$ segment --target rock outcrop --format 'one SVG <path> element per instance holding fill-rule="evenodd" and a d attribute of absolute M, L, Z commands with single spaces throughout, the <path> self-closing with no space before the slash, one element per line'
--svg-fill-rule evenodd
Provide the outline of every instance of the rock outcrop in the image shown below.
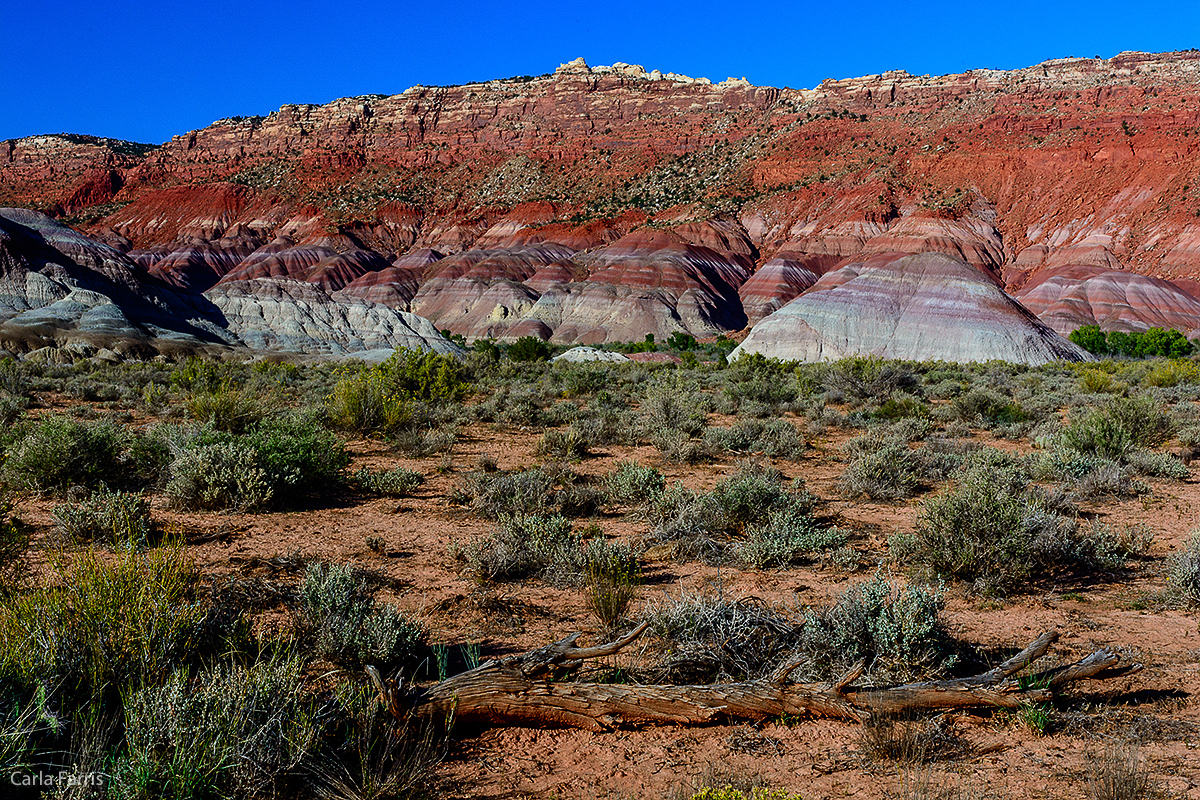
<path fill-rule="evenodd" d="M 1152 327 L 1181 330 L 1191 338 L 1200 337 L 1200 300 L 1176 284 L 1162 279 L 1094 266 L 1074 266 L 1045 273 L 1017 293 L 1017 298 L 1044 322 L 1064 336 L 1084 325 L 1097 325 L 1107 331 L 1143 331 Z"/>
<path fill-rule="evenodd" d="M 710 81 L 626 64 L 593 67 L 576 60 L 547 75 L 446 87 L 414 87 L 397 95 L 345 98 L 323 105 L 287 105 L 266 116 L 224 119 L 156 146 L 71 135 L 38 136 L 0 143 L 0 203 L 43 209 L 124 254 L 163 284 L 187 295 L 263 280 L 309 284 L 337 303 L 367 302 L 430 316 L 438 326 L 469 336 L 535 334 L 561 341 L 608 341 L 683 330 L 700 336 L 733 331 L 770 314 L 827 271 L 883 254 L 940 252 L 964 262 L 1012 293 L 1042 287 L 1029 301 L 1059 328 L 1093 318 L 1102 326 L 1138 326 L 1155 318 L 1138 303 L 1166 302 L 1160 318 L 1187 321 L 1187 304 L 1168 285 L 1101 291 L 1091 277 L 1083 299 L 1066 299 L 1066 278 L 1048 286 L 1042 277 L 1082 266 L 1172 282 L 1186 292 L 1200 277 L 1200 52 L 1124 53 L 1109 59 L 1067 58 L 1011 71 L 979 70 L 934 77 L 896 71 L 798 89 L 756 87 L 743 80 Z M 1134 312 L 1111 311 L 1125 301 Z"/>
<path fill-rule="evenodd" d="M 883 254 L 826 274 L 808 291 L 758 324 L 729 358 L 752 352 L 783 360 L 827 361 L 855 355 L 871 355 L 899 359 L 979 362 L 996 359 L 1025 364 L 1040 364 L 1055 360 L 1090 361 L 1090 355 L 1048 327 L 974 267 L 939 252 L 914 255 Z"/>

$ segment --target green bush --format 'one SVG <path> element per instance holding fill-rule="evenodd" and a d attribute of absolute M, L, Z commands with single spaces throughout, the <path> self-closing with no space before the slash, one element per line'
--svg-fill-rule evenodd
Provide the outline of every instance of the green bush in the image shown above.
<path fill-rule="evenodd" d="M 326 399 L 326 407 L 329 423 L 334 429 L 366 436 L 388 436 L 400 429 L 411 417 L 411 403 L 396 392 L 389 379 L 379 368 L 373 368 L 340 380 Z"/>
<path fill-rule="evenodd" d="M 85 501 L 64 503 L 54 507 L 52 514 L 57 532 L 67 540 L 76 544 L 96 541 L 138 547 L 148 545 L 153 529 L 147 497 L 140 494 L 117 492 L 101 489 Z"/>
<path fill-rule="evenodd" d="M 127 460 L 132 437 L 121 427 L 109 421 L 88 422 L 57 415 L 47 415 L 24 431 L 10 449 L 1 474 L 6 482 L 16 487 L 33 490 L 61 492 L 74 486 L 95 490 L 104 485 L 118 487 L 136 483 L 137 470 Z"/>
<path fill-rule="evenodd" d="M 399 467 L 386 471 L 373 470 L 363 467 L 351 475 L 350 483 L 365 492 L 391 497 L 401 497 L 410 496 L 424 481 L 424 477 L 420 472 Z"/>
<path fill-rule="evenodd" d="M 232 510 L 245 511 L 265 508 L 272 499 L 272 487 L 266 471 L 259 466 L 254 450 L 243 444 L 231 441 L 194 445 L 180 452 L 169 466 L 169 478 L 164 491 L 174 506 L 184 510 Z"/>
<path fill-rule="evenodd" d="M 819 611 L 807 610 L 804 615 L 802 649 L 814 659 L 807 667 L 816 678 L 839 674 L 861 659 L 867 661 L 867 671 L 878 680 L 906 680 L 941 676 L 955 661 L 954 644 L 941 617 L 942 593 L 913 585 L 899 586 L 877 573 L 871 580 L 850 586 L 833 606 Z"/>
<path fill-rule="evenodd" d="M 427 630 L 424 624 L 388 605 L 378 604 L 373 600 L 365 582 L 358 577 L 350 566 L 316 561 L 308 564 L 297 592 L 295 615 L 298 637 L 314 654 L 355 669 L 370 663 L 386 673 L 399 666 L 415 666 L 418 651 L 425 643 Z"/>
<path fill-rule="evenodd" d="M 23 686 L 56 685 L 60 699 L 72 708 L 112 697 L 132 685 L 153 684 L 201 651 L 212 625 L 207 609 L 196 597 L 197 574 L 180 545 L 172 544 L 141 552 L 122 551 L 106 559 L 89 549 L 77 554 L 70 563 L 55 560 L 51 585 L 0 598 L 0 684 L 5 678 Z"/>
<path fill-rule="evenodd" d="M 610 502 L 628 506 L 640 505 L 652 502 L 665 489 L 665 478 L 659 470 L 632 462 L 618 461 L 615 470 L 606 477 L 605 484 Z"/>
<path fill-rule="evenodd" d="M 981 421 L 987 424 L 1011 424 L 1026 421 L 1029 417 L 1023 408 L 1011 399 L 991 390 L 983 388 L 973 388 L 952 400 L 952 407 L 957 417 L 968 422 L 976 422 Z"/>
<path fill-rule="evenodd" d="M 304 691 L 303 661 L 296 658 L 278 658 L 249 665 L 219 664 L 190 675 L 186 670 L 175 671 L 163 685 L 130 690 L 124 701 L 126 754 L 119 762 L 112 783 L 115 798 L 134 800 L 157 797 L 201 800 L 218 797 L 249 798 L 275 796 L 296 773 L 318 744 L 322 731 L 321 708 Z"/>
<path fill-rule="evenodd" d="M 270 398 L 255 390 L 237 387 L 226 381 L 214 388 L 201 390 L 190 395 L 187 400 L 187 410 L 193 419 L 211 424 L 218 430 L 234 433 L 241 433 L 264 418 L 274 405 Z"/>
<path fill-rule="evenodd" d="M 518 362 L 541 362 L 548 361 L 550 357 L 550 350 L 548 345 L 538 337 L 532 336 L 524 336 L 519 338 L 508 347 L 506 353 L 510 360 Z"/>
<path fill-rule="evenodd" d="M 573 461 L 579 461 L 589 455 L 589 441 L 581 431 L 572 426 L 568 431 L 549 430 L 540 437 L 534 452 L 540 456 Z"/>
<path fill-rule="evenodd" d="M 315 419 L 290 415 L 269 418 L 257 425 L 247 434 L 235 441 L 244 444 L 254 451 L 257 465 L 261 468 L 268 483 L 273 504 L 280 507 L 289 507 L 307 498 L 327 492 L 332 488 L 342 484 L 345 470 L 350 458 L 341 439 L 323 427 Z"/>

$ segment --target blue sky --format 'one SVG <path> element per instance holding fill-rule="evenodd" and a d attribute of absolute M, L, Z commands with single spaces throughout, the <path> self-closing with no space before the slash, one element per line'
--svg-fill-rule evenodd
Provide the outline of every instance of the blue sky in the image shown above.
<path fill-rule="evenodd" d="M 760 85 L 813 87 L 826 77 L 843 78 L 895 69 L 936 75 L 979 67 L 1014 68 L 1061 56 L 1111 56 L 1123 50 L 1164 51 L 1200 47 L 1200 0 L 975 3 L 967 2 L 731 2 L 505 2 L 386 3 L 367 0 L 272 2 L 202 0 L 192 3 L 121 0 L 0 0 L 0 70 L 0 139 L 63 131 L 158 143 L 226 116 L 267 114 L 285 103 L 324 102 L 350 95 L 400 92 L 414 84 L 448 84 L 552 71 L 558 64 L 581 55 L 592 65 L 620 61 L 717 80 L 743 76 Z"/>

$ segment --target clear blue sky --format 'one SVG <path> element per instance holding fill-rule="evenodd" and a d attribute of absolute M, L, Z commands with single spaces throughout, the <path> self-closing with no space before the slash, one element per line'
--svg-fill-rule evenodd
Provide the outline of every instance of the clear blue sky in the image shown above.
<path fill-rule="evenodd" d="M 552 71 L 559 63 L 582 55 L 592 65 L 620 61 L 717 80 L 744 76 L 759 85 L 813 87 L 826 77 L 843 78 L 895 69 L 939 75 L 978 67 L 1014 68 L 1061 56 L 1110 56 L 1123 50 L 1164 51 L 1200 47 L 1200 0 L 953 2 L 772 2 L 765 0 L 674 2 L 480 2 L 457 0 L 441 3 L 348 0 L 277 2 L 202 0 L 184 4 L 161 0 L 0 0 L 0 139 L 63 131 L 157 143 L 225 116 L 267 114 L 285 103 L 322 103 L 348 95 L 400 92 L 414 84 L 448 84 Z"/>

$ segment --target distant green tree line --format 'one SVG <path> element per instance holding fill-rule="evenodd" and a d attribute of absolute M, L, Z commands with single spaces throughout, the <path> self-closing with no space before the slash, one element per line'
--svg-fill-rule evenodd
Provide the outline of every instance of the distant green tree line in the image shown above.
<path fill-rule="evenodd" d="M 1194 346 L 1181 331 L 1172 329 L 1150 328 L 1143 332 L 1132 332 L 1114 331 L 1106 333 L 1094 324 L 1078 328 L 1068 336 L 1071 341 L 1094 355 L 1103 355 L 1133 357 L 1151 357 L 1155 356 L 1181 358 L 1193 354 Z"/>

